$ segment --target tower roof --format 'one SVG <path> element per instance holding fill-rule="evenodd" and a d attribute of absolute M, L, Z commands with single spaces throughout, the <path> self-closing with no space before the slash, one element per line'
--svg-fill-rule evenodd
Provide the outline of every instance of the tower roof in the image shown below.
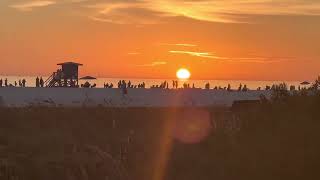
<path fill-rule="evenodd" d="M 71 65 L 82 66 L 84 65 L 79 63 L 73 62 L 63 62 L 65 63 L 60 63 L 56 65 Z"/>

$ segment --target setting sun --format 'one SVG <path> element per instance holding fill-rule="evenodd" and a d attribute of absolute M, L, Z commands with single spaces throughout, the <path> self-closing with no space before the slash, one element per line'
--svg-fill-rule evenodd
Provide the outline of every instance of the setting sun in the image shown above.
<path fill-rule="evenodd" d="M 189 79 L 191 75 L 189 71 L 189 70 L 182 68 L 178 70 L 176 74 L 177 78 L 184 80 Z"/>

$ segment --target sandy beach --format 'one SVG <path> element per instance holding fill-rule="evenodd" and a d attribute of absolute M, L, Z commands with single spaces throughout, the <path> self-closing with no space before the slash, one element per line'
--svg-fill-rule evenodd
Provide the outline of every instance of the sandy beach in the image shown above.
<path fill-rule="evenodd" d="M 120 89 L 107 89 L 93 88 L 89 89 L 81 88 L 0 88 L 0 99 L 2 106 L 9 107 L 43 106 L 54 107 L 81 107 L 88 106 L 93 107 L 97 106 L 108 107 L 183 107 L 203 107 L 207 106 L 230 107 L 234 101 L 241 100 L 258 100 L 262 94 L 268 98 L 271 96 L 271 91 L 252 91 L 242 92 L 234 91 L 230 92 L 225 90 L 184 89 L 177 90 L 167 89 L 128 89 L 128 94 L 124 95 Z"/>

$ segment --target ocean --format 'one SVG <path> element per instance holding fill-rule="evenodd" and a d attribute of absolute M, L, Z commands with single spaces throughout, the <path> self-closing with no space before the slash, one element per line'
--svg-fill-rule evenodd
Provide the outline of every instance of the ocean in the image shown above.
<path fill-rule="evenodd" d="M 227 87 L 229 83 L 233 89 L 237 89 L 240 84 L 245 85 L 250 89 L 254 90 L 260 87 L 263 89 L 267 86 L 272 86 L 273 84 L 277 84 L 285 82 L 288 86 L 293 85 L 297 87 L 302 83 L 298 81 L 259 81 L 237 80 L 194 80 L 179 80 L 179 87 L 182 87 L 184 83 L 189 83 L 192 88 L 193 83 L 196 88 L 204 88 L 206 83 L 210 83 L 210 88 L 214 88 L 215 86 L 219 87 Z M 102 88 L 105 83 L 113 83 L 116 88 L 119 80 L 126 80 L 127 83 L 130 80 L 132 84 L 136 85 L 143 82 L 146 84 L 146 89 L 154 85 L 159 85 L 166 80 L 169 84 L 169 88 L 172 88 L 172 79 L 138 79 L 118 78 L 99 78 L 95 80 L 89 80 L 89 83 L 93 84 L 96 83 L 98 88 Z M 18 83 L 19 79 L 26 79 L 26 87 L 35 87 L 35 81 L 36 77 L 30 76 L 0 76 L 0 79 L 8 79 L 8 84 L 14 85 L 15 81 Z M 80 80 L 78 84 L 82 84 L 86 82 L 86 80 Z M 43 77 L 44 81 L 48 78 L 47 77 Z"/>

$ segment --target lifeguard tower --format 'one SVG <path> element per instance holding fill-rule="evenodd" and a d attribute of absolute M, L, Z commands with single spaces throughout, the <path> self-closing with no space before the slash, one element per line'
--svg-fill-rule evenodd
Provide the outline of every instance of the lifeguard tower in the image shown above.
<path fill-rule="evenodd" d="M 82 66 L 82 64 L 73 62 L 64 62 L 66 63 L 62 63 L 56 64 L 62 67 L 59 69 L 50 76 L 45 82 L 45 86 L 48 87 L 79 87 L 78 82 L 79 78 L 78 74 L 79 66 Z"/>

